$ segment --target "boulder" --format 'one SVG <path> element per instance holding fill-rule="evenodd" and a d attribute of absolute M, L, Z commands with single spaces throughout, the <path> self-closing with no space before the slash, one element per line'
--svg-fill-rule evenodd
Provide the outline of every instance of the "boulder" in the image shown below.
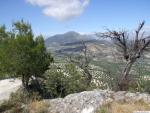
<path fill-rule="evenodd" d="M 97 109 L 97 108 L 105 103 L 105 98 L 102 92 L 98 91 L 94 90 L 96 91 L 87 91 L 79 93 L 73 94 L 71 94 L 62 99 L 58 98 L 60 99 L 44 100 L 50 105 L 49 109 L 49 112 L 52 113 L 94 113 Z"/>
<path fill-rule="evenodd" d="M 10 94 L 13 92 L 14 92 L 19 89 L 19 88 L 22 84 L 21 80 L 19 79 L 6 79 L 4 80 L 0 80 L 0 103 L 4 100 L 10 99 L 9 98 Z"/>
<path fill-rule="evenodd" d="M 121 103 L 127 102 L 130 103 L 140 101 L 142 101 L 146 103 L 150 104 L 150 95 L 145 93 L 133 93 L 124 91 L 120 91 L 116 92 L 105 90 L 96 90 L 92 91 L 86 91 L 79 93 L 71 94 L 67 96 L 64 98 L 53 99 L 45 100 L 44 101 L 50 105 L 49 110 L 48 108 L 49 113 L 95 113 L 95 111 L 103 105 L 113 102 L 113 101 Z"/>

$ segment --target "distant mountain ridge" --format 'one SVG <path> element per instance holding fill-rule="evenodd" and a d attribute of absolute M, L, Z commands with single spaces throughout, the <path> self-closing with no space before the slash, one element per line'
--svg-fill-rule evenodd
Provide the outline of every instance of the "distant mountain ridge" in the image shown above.
<path fill-rule="evenodd" d="M 55 43 L 60 44 L 70 43 L 83 41 L 92 40 L 92 36 L 90 35 L 82 35 L 78 33 L 73 31 L 69 31 L 69 32 L 62 34 L 57 34 L 46 39 L 45 42 L 46 46 L 49 46 L 49 44 L 57 44 Z"/>
<path fill-rule="evenodd" d="M 98 41 L 98 37 L 95 36 L 97 35 L 91 34 L 85 34 L 83 35 L 79 33 L 72 31 L 62 34 L 57 34 L 46 39 L 45 42 L 46 46 L 48 51 L 52 52 L 52 53 L 60 56 L 61 55 L 73 53 L 78 54 L 79 54 L 82 52 L 80 51 L 84 49 L 83 41 L 87 47 L 87 49 L 93 53 L 93 54 L 97 54 L 98 56 L 102 57 L 106 57 L 108 53 L 109 56 L 112 50 L 112 46 L 113 46 L 111 42 L 106 40 L 100 39 L 100 37 Z M 99 54 L 104 54 L 102 55 L 98 55 Z"/>

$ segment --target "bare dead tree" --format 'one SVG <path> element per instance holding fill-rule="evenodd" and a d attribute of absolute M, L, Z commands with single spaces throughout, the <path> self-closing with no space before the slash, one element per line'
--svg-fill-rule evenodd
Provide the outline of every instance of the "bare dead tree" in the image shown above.
<path fill-rule="evenodd" d="M 69 57 L 67 58 L 69 58 L 69 62 L 73 63 L 74 64 L 80 68 L 82 70 L 83 70 L 84 75 L 86 79 L 86 82 L 87 86 L 90 86 L 92 79 L 92 75 L 90 71 L 91 69 L 90 68 L 91 56 L 93 55 L 89 55 L 89 53 L 86 45 L 84 41 L 82 41 L 83 49 L 81 50 L 81 54 L 75 58 L 73 58 L 71 54 Z"/>
<path fill-rule="evenodd" d="M 119 90 L 126 90 L 128 89 L 129 79 L 129 74 L 133 65 L 137 60 L 138 59 L 143 55 L 145 51 L 150 51 L 150 36 L 147 36 L 143 34 L 146 32 L 142 31 L 142 29 L 144 26 L 145 22 L 143 21 L 144 22 L 140 23 L 137 29 L 136 31 L 135 29 L 135 36 L 132 36 L 129 40 L 129 33 L 126 31 L 114 31 L 107 29 L 107 32 L 103 33 L 98 33 L 97 35 L 104 38 L 109 38 L 113 40 L 116 45 L 121 51 L 122 55 L 124 58 L 126 62 L 125 68 L 123 70 L 121 74 L 121 78 L 119 80 L 118 86 Z"/>

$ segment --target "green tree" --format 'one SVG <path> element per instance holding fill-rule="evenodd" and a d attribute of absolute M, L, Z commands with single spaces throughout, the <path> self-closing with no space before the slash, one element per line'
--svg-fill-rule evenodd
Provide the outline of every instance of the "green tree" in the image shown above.
<path fill-rule="evenodd" d="M 53 60 L 53 59 L 49 53 L 47 52 L 45 47 L 44 42 L 43 36 L 34 37 L 34 34 L 33 36 L 31 25 L 22 20 L 18 22 L 15 22 L 13 25 L 13 31 L 9 37 L 12 37 L 8 44 L 4 47 L 6 47 L 8 51 L 3 52 L 7 55 L 1 55 L 2 57 L 7 56 L 5 59 L 3 57 L 3 61 L 7 61 L 8 65 L 5 65 L 4 68 L 8 70 L 10 70 L 6 72 L 10 73 L 12 72 L 14 73 L 18 76 L 21 76 L 22 78 L 22 82 L 24 86 L 24 87 L 28 88 L 29 82 L 29 80 L 33 78 L 42 77 L 43 73 L 47 70 L 50 64 Z M 7 32 L 6 34 L 8 34 Z"/>
<path fill-rule="evenodd" d="M 12 67 L 10 66 L 12 63 L 11 58 L 13 57 L 10 57 L 11 53 L 10 50 L 11 42 L 13 39 L 13 34 L 9 32 L 7 32 L 5 26 L 0 26 L 0 78 L 2 78 L 2 75 L 5 75 L 5 72 L 8 72 L 10 68 L 9 69 L 4 67 Z"/>

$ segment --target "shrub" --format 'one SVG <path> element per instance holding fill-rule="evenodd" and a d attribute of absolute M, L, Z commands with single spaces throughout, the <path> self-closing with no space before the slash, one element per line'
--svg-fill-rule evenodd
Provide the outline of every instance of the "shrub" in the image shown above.
<path fill-rule="evenodd" d="M 150 80 L 140 80 L 139 83 L 138 91 L 143 92 L 145 92 L 150 93 L 150 86 L 149 88 L 150 84 Z"/>
<path fill-rule="evenodd" d="M 145 92 L 150 93 L 150 86 L 149 88 L 150 84 L 150 73 L 149 68 L 150 70 L 150 64 L 149 64 L 145 61 L 140 62 L 142 63 L 137 63 L 136 69 L 138 81 L 137 80 L 138 84 L 137 91 L 141 92 Z"/>
<path fill-rule="evenodd" d="M 63 97 L 71 93 L 75 93 L 80 92 L 86 90 L 85 78 L 82 75 L 73 64 L 66 64 L 64 67 L 64 69 L 59 68 L 55 65 L 52 66 L 50 70 L 48 70 L 45 74 L 45 79 L 46 77 L 44 87 L 45 87 L 45 91 L 47 91 L 46 97 L 47 96 L 49 98 Z"/>

